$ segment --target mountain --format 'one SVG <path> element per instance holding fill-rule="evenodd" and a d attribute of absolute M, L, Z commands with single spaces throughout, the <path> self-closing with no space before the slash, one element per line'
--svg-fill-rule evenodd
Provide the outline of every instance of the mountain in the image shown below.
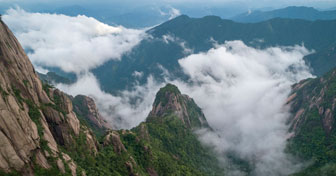
<path fill-rule="evenodd" d="M 321 77 L 313 79 L 304 80 L 294 85 L 292 94 L 288 97 L 288 102 L 291 106 L 291 112 L 293 115 L 288 123 L 291 124 L 290 130 L 293 134 L 289 140 L 288 151 L 295 154 L 299 157 L 306 161 L 309 161 L 309 167 L 296 175 L 336 175 L 336 145 L 335 147 L 336 139 L 336 128 L 335 117 L 336 111 L 335 107 L 336 103 L 336 69 L 334 69 Z"/>
<path fill-rule="evenodd" d="M 171 17 L 171 6 L 166 6 L 142 5 L 139 7 L 133 7 L 122 3 L 118 5 L 114 3 L 102 4 L 92 4 L 88 5 L 86 4 L 66 6 L 59 7 L 55 9 L 43 10 L 43 12 L 49 13 L 53 13 L 62 14 L 70 16 L 85 15 L 89 17 L 93 17 L 107 24 L 112 25 L 121 25 L 128 28 L 145 28 L 153 26 L 161 23 L 167 20 Z"/>
<path fill-rule="evenodd" d="M 148 35 L 152 36 L 144 40 L 130 52 L 124 55 L 120 61 L 112 60 L 93 70 L 103 89 L 108 92 L 112 93 L 132 87 L 136 79 L 143 83 L 149 75 L 154 75 L 157 79 L 162 78 L 162 66 L 174 77 L 178 77 L 186 80 L 188 78 L 183 74 L 178 62 L 178 60 L 193 53 L 205 52 L 212 48 L 215 41 L 220 44 L 233 40 L 241 40 L 250 47 L 263 48 L 274 46 L 286 46 L 303 45 L 310 50 L 314 50 L 314 53 L 308 55 L 304 59 L 313 69 L 314 74 L 321 75 L 336 66 L 335 58 L 336 36 L 334 31 L 336 31 L 336 20 L 325 21 L 321 20 L 315 21 L 311 21 L 296 19 L 284 19 L 278 18 L 258 23 L 239 23 L 229 20 L 224 20 L 215 16 L 208 16 L 201 18 L 191 18 L 185 15 L 183 15 L 153 28 L 147 31 Z M 143 77 L 139 78 L 134 76 L 135 71 L 143 73 Z"/>
<path fill-rule="evenodd" d="M 19 175 L 44 175 L 105 175 L 109 176 L 128 175 L 223 175 L 224 172 L 211 149 L 202 145 L 194 131 L 203 128 L 211 130 L 201 110 L 190 97 L 181 94 L 176 86 L 169 84 L 164 87 L 157 93 L 153 108 L 145 122 L 130 130 L 111 130 L 109 125 L 99 113 L 92 98 L 81 95 L 72 97 L 46 83 L 42 83 L 24 51 L 8 27 L 0 19 L 0 108 L 0 175 L 6 176 Z"/>
<path fill-rule="evenodd" d="M 234 21 L 246 23 L 251 23 L 260 22 L 274 18 L 281 18 L 296 19 L 313 20 L 311 21 L 318 20 L 331 20 L 336 19 L 336 10 L 322 11 L 320 11 L 312 7 L 296 6 L 290 6 L 285 8 L 268 11 L 249 11 L 230 18 Z"/>
<path fill-rule="evenodd" d="M 157 93 L 153 107 L 146 120 L 131 130 L 110 130 L 99 140 L 100 142 L 98 154 L 94 156 L 86 154 L 85 145 L 81 142 L 77 143 L 76 150 L 71 155 L 81 168 L 84 169 L 87 175 L 151 175 L 149 176 L 163 175 L 223 175 L 224 172 L 211 149 L 202 145 L 194 133 L 196 129 L 206 128 L 210 129 L 206 120 L 201 110 L 190 97 L 181 94 L 176 86 L 168 84 Z"/>

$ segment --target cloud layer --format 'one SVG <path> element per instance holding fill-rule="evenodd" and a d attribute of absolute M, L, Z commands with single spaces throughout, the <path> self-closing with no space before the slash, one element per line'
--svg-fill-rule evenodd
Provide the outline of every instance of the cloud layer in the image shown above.
<path fill-rule="evenodd" d="M 98 66 L 111 59 L 119 59 L 125 53 L 129 51 L 142 40 L 145 36 L 144 30 L 138 30 L 128 29 L 121 26 L 116 27 L 110 26 L 100 22 L 93 18 L 80 15 L 76 17 L 71 17 L 63 15 L 40 13 L 29 13 L 19 8 L 8 10 L 3 19 L 10 28 L 15 34 L 24 48 L 29 51 L 28 55 L 34 65 L 53 67 L 59 67 L 64 71 L 78 73 L 87 71 Z"/>
<path fill-rule="evenodd" d="M 210 124 L 215 130 L 215 132 L 199 132 L 204 143 L 214 146 L 217 152 L 223 154 L 232 153 L 242 159 L 249 161 L 252 166 L 254 175 L 287 175 L 295 170 L 298 166 L 293 164 L 291 157 L 285 154 L 284 151 L 286 145 L 287 129 L 285 122 L 289 115 L 288 109 L 285 105 L 287 97 L 290 92 L 292 84 L 298 81 L 312 76 L 309 71 L 303 60 L 303 56 L 309 53 L 305 48 L 300 46 L 281 48 L 270 48 L 263 50 L 256 49 L 248 47 L 240 41 L 232 41 L 212 49 L 205 53 L 191 55 L 179 61 L 185 73 L 191 77 L 192 85 L 188 84 L 177 82 L 182 91 L 190 95 L 203 110 Z"/>

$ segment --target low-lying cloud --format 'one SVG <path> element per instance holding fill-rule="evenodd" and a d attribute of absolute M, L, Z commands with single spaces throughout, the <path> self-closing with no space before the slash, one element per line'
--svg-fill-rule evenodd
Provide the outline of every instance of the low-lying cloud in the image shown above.
<path fill-rule="evenodd" d="M 260 50 L 249 47 L 240 41 L 233 41 L 218 46 L 205 53 L 191 55 L 178 61 L 186 74 L 190 76 L 192 84 L 188 84 L 176 82 L 182 91 L 190 95 L 203 110 L 210 124 L 215 130 L 214 132 L 208 132 L 200 131 L 200 137 L 203 142 L 214 147 L 216 151 L 224 156 L 227 153 L 235 154 L 238 158 L 249 161 L 253 169 L 253 175 L 288 175 L 297 169 L 299 165 L 295 165 L 291 157 L 284 153 L 286 145 L 287 131 L 288 127 L 285 123 L 289 115 L 288 107 L 284 106 L 291 89 L 291 84 L 312 76 L 309 71 L 302 58 L 309 53 L 304 47 L 298 46 L 281 48 L 277 47 Z"/>
<path fill-rule="evenodd" d="M 147 84 L 141 86 L 136 83 L 131 91 L 122 91 L 119 96 L 114 96 L 103 91 L 102 91 L 96 78 L 92 73 L 86 73 L 88 74 L 81 75 L 76 83 L 72 85 L 59 84 L 55 86 L 68 94 L 75 96 L 79 94 L 86 95 L 92 97 L 95 101 L 102 116 L 106 118 L 112 125 L 116 129 L 129 129 L 136 126 L 145 119 L 149 113 L 156 94 L 160 87 L 161 87 L 165 84 L 156 82 L 150 75 L 147 80 Z"/>
<path fill-rule="evenodd" d="M 122 55 L 129 51 L 145 37 L 145 30 L 140 30 L 128 29 L 121 26 L 110 26 L 99 21 L 91 17 L 80 15 L 74 17 L 58 14 L 36 13 L 30 13 L 19 8 L 14 9 L 9 9 L 3 17 L 3 19 L 12 31 L 13 31 L 23 47 L 29 52 L 28 55 L 34 65 L 53 67 L 58 67 L 67 72 L 81 73 L 96 67 L 111 59 L 120 59 Z"/>

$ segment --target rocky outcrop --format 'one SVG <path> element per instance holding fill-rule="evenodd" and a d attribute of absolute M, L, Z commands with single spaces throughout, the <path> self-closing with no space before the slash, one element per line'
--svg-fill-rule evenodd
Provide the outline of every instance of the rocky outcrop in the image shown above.
<path fill-rule="evenodd" d="M 209 127 L 204 115 L 200 108 L 196 104 L 193 99 L 186 95 L 182 95 L 176 86 L 171 84 L 167 84 L 166 86 L 160 89 L 156 96 L 153 106 L 153 108 L 149 115 L 149 119 L 155 117 L 163 117 L 173 112 L 187 127 L 192 128 L 196 128 Z"/>
<path fill-rule="evenodd" d="M 95 153 L 97 153 L 97 142 L 91 131 L 81 125 L 73 108 L 72 102 L 69 96 L 58 90 L 42 84 L 32 65 L 17 40 L 5 24 L 0 19 L 0 119 L 0 171 L 6 173 L 15 171 L 23 175 L 34 175 L 34 170 L 38 168 L 47 170 L 57 166 L 61 173 L 66 173 L 66 168 L 70 168 L 71 175 L 76 175 L 77 166 L 70 156 L 60 151 L 59 146 L 67 147 L 73 145 L 80 134 L 84 134 L 89 148 Z"/>
<path fill-rule="evenodd" d="M 126 148 L 125 147 L 121 141 L 119 133 L 115 131 L 111 131 L 105 136 L 104 141 L 104 146 L 111 145 L 113 145 L 114 151 L 119 154 L 123 153 L 121 152 L 126 152 Z"/>
<path fill-rule="evenodd" d="M 80 116 L 86 120 L 91 127 L 96 130 L 105 131 L 112 128 L 111 126 L 100 114 L 93 99 L 87 96 L 82 95 L 78 95 L 74 98 L 73 99 L 74 111 Z"/>
<path fill-rule="evenodd" d="M 334 70 L 320 78 L 310 79 L 304 80 L 294 85 L 292 94 L 289 97 L 287 103 L 291 105 L 291 111 L 293 115 L 290 119 L 291 131 L 296 132 L 299 130 L 301 125 L 308 121 L 310 117 L 316 117 L 316 119 L 320 120 L 324 130 L 326 134 L 330 134 L 335 126 L 335 119 L 334 121 L 336 98 L 336 85 L 336 70 Z"/>

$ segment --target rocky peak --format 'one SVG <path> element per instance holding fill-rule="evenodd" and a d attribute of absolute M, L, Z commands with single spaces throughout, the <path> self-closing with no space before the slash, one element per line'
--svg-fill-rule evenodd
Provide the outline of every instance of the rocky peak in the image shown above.
<path fill-rule="evenodd" d="M 104 117 L 102 117 L 98 110 L 95 103 L 93 99 L 87 96 L 81 95 L 77 95 L 73 100 L 74 110 L 77 114 L 85 119 L 92 128 L 93 129 L 97 131 L 105 131 L 112 128 L 110 124 L 106 121 Z"/>
<path fill-rule="evenodd" d="M 156 95 L 155 102 L 154 100 L 153 108 L 149 115 L 149 119 L 155 117 L 164 117 L 173 114 L 177 116 L 181 120 L 183 124 L 190 128 L 194 128 L 209 127 L 204 115 L 202 111 L 196 104 L 193 99 L 186 95 L 182 95 L 178 88 L 172 84 L 167 84 L 166 86 L 160 89 Z"/>

